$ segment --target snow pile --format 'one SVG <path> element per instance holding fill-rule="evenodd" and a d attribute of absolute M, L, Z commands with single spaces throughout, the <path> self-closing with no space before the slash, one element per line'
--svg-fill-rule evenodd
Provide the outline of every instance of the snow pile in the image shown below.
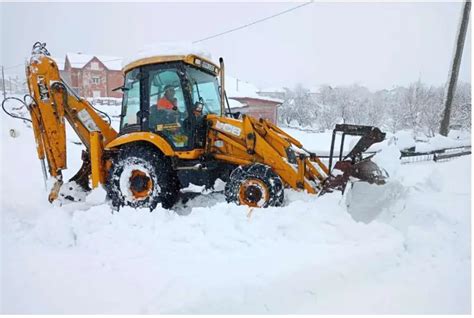
<path fill-rule="evenodd" d="M 137 60 L 156 56 L 177 55 L 184 55 L 193 54 L 212 60 L 212 57 L 210 53 L 203 45 L 199 44 L 194 44 L 190 42 L 162 42 L 160 43 L 150 44 L 146 45 L 136 53 L 128 57 L 123 60 L 122 67 L 124 67 L 129 64 Z"/>
<path fill-rule="evenodd" d="M 289 190 L 282 208 L 253 209 L 226 203 L 221 192 L 206 192 L 177 207 L 177 213 L 158 208 L 154 211 L 126 208 L 114 213 L 104 201 L 105 194 L 102 189 L 93 190 L 85 200 L 60 207 L 47 203 L 31 130 L 20 122 L 1 116 L 2 163 L 1 238 L 2 242 L 1 273 L 1 313 L 138 313 L 242 313 L 273 314 L 296 313 L 380 313 L 465 313 L 470 313 L 470 156 L 443 163 L 428 163 L 398 166 L 394 160 L 394 144 L 384 144 L 377 160 L 392 165 L 393 178 L 399 186 L 388 189 L 389 200 L 366 196 L 365 201 L 377 202 L 378 209 L 358 222 L 347 211 L 354 208 L 355 189 L 349 189 L 345 197 L 336 192 L 319 197 Z M 299 132 L 297 137 L 317 149 L 328 149 L 331 135 Z M 67 179 L 79 168 L 81 147 L 69 142 Z M 20 131 L 18 138 L 9 137 L 10 128 Z M 451 171 L 460 169 L 464 172 L 453 178 Z"/>
<path fill-rule="evenodd" d="M 420 152 L 426 152 L 443 149 L 448 148 L 460 147 L 470 145 L 470 140 L 459 140 L 451 138 L 436 134 L 434 137 L 430 138 L 427 143 L 417 143 L 415 151 Z"/>

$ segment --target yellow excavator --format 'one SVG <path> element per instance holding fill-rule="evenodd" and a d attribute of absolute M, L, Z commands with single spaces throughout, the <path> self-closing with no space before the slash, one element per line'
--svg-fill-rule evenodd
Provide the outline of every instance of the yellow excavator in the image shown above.
<path fill-rule="evenodd" d="M 31 101 L 26 104 L 30 114 L 38 155 L 46 175 L 45 158 L 50 176 L 54 179 L 48 200 L 78 200 L 71 191 L 64 191 L 78 187 L 86 192 L 99 186 L 104 186 L 110 203 L 116 209 L 125 206 L 148 208 L 152 210 L 159 204 L 168 209 L 173 207 L 180 197 L 180 189 L 190 183 L 212 187 L 217 177 L 226 182 L 224 193 L 227 201 L 254 207 L 281 206 L 284 200 L 284 188 L 290 188 L 314 194 L 322 194 L 336 189 L 343 190 L 350 178 L 377 184 L 384 184 L 386 176 L 364 153 L 372 144 L 383 140 L 386 136 L 377 127 L 341 124 L 334 129 L 329 158 L 329 167 L 325 165 L 317 155 L 305 149 L 301 143 L 268 120 L 231 112 L 225 91 L 224 63 L 222 57 L 218 65 L 204 57 L 195 55 L 165 55 L 139 59 L 123 67 L 124 83 L 119 89 L 123 91 L 123 98 L 119 133 L 111 127 L 110 118 L 93 107 L 86 99 L 82 98 L 61 78 L 57 65 L 48 52 L 44 43 L 36 42 L 25 70 Z M 63 181 L 62 170 L 67 168 L 66 120 L 85 146 L 82 156 L 83 164 L 77 173 L 67 182 Z M 350 152 L 343 157 L 344 138 L 347 134 L 361 136 L 360 140 Z M 339 159 L 333 167 L 335 136 L 342 132 Z"/>

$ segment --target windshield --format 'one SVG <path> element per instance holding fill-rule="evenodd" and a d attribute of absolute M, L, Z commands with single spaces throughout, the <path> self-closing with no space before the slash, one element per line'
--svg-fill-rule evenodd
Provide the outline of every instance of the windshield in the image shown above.
<path fill-rule="evenodd" d="M 205 115 L 210 114 L 214 114 L 221 115 L 221 108 L 220 101 L 219 88 L 217 78 L 209 74 L 192 67 L 187 66 L 187 73 L 189 82 L 192 87 L 192 101 L 194 106 L 197 103 L 202 103 L 202 114 Z"/>

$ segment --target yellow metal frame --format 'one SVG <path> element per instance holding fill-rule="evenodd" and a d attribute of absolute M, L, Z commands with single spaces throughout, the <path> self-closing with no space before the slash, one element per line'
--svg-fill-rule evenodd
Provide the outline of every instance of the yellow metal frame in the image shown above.
<path fill-rule="evenodd" d="M 103 153 L 102 136 L 100 132 L 92 132 L 90 138 L 90 145 L 91 173 L 91 179 L 92 187 L 95 188 L 100 184 L 104 184 L 104 174 L 102 158 Z"/>
<path fill-rule="evenodd" d="M 328 176 L 328 169 L 319 158 L 310 156 L 304 151 L 296 153 L 296 162 L 293 164 L 287 161 L 287 149 L 294 147 L 302 149 L 302 144 L 267 120 L 263 119 L 258 120 L 249 116 L 243 116 L 242 120 L 212 115 L 208 115 L 208 119 L 211 123 L 211 129 L 208 135 L 208 142 L 206 148 L 206 153 L 212 155 L 215 159 L 238 165 L 245 165 L 253 163 L 263 163 L 269 166 L 281 177 L 285 184 L 295 189 L 305 190 L 309 193 L 318 193 L 322 183 Z"/>
<path fill-rule="evenodd" d="M 194 54 L 190 54 L 188 55 L 169 55 L 149 57 L 140 59 L 132 62 L 123 67 L 122 72 L 125 73 L 137 67 L 154 64 L 166 63 L 167 62 L 181 61 L 199 68 L 205 70 L 210 71 L 216 75 L 220 72 L 213 72 L 210 70 L 203 68 L 193 62 L 197 58 L 210 64 L 219 70 L 220 68 L 214 63 L 208 59 Z"/>
<path fill-rule="evenodd" d="M 104 149 L 109 150 L 128 144 L 140 141 L 144 141 L 154 145 L 166 156 L 173 157 L 177 157 L 181 159 L 197 159 L 204 153 L 204 149 L 195 149 L 187 151 L 175 151 L 166 139 L 159 135 L 154 133 L 148 132 L 133 132 L 118 137 L 106 145 Z"/>

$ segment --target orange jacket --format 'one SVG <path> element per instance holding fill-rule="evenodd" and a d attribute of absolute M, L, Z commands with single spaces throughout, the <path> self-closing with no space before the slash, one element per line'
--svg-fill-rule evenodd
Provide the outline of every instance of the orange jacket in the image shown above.
<path fill-rule="evenodd" d="M 174 106 L 175 107 L 173 103 L 166 98 L 164 97 L 163 97 L 159 99 L 157 103 L 157 108 L 160 109 L 164 109 L 173 110 Z"/>

